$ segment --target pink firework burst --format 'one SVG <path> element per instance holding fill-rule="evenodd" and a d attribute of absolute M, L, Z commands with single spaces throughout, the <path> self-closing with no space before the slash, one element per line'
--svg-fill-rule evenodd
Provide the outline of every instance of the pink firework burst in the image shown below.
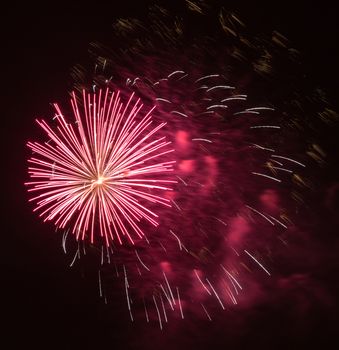
<path fill-rule="evenodd" d="M 44 217 L 44 221 L 50 220 L 54 222 L 57 228 L 71 228 L 77 239 L 84 240 L 89 235 L 92 244 L 96 235 L 103 237 L 107 246 L 116 238 L 121 244 L 125 238 L 134 245 L 134 240 L 142 238 L 144 234 L 141 225 L 142 219 L 157 227 L 157 216 L 147 204 L 158 204 L 170 206 L 170 201 L 166 197 L 166 191 L 172 190 L 169 185 L 176 182 L 162 176 L 172 171 L 175 161 L 168 160 L 166 155 L 173 152 L 164 136 L 159 136 L 158 132 L 167 123 L 161 123 L 156 126 L 152 126 L 152 114 L 154 107 L 145 115 L 141 116 L 142 103 L 132 94 L 126 104 L 122 102 L 119 94 L 107 90 L 91 94 L 83 91 L 83 108 L 79 107 L 74 92 L 71 101 L 75 123 L 67 122 L 58 105 L 54 104 L 56 114 L 57 126 L 55 130 L 43 120 L 37 122 L 51 140 L 43 144 L 36 142 L 27 142 L 34 155 L 29 159 L 29 175 L 32 180 L 26 184 L 29 192 L 39 193 L 29 200 L 37 203 L 34 211 L 40 211 L 40 217 Z"/>

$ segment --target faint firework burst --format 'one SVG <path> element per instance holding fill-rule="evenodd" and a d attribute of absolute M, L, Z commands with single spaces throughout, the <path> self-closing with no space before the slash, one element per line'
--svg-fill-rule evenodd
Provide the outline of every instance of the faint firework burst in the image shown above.
<path fill-rule="evenodd" d="M 171 172 L 174 161 L 159 162 L 159 158 L 173 151 L 164 137 L 156 137 L 157 131 L 164 127 L 165 123 L 152 127 L 152 116 L 153 108 L 144 116 L 140 118 L 142 105 L 139 99 L 133 102 L 133 93 L 125 105 L 121 100 L 119 94 L 107 90 L 91 94 L 83 92 L 83 111 L 80 110 L 74 93 L 71 101 L 74 117 L 74 124 L 70 124 L 62 113 L 58 105 L 54 104 L 56 112 L 57 126 L 54 131 L 45 121 L 36 121 L 51 140 L 43 144 L 27 142 L 34 155 L 29 159 L 29 174 L 32 180 L 26 183 L 29 192 L 40 193 L 30 200 L 38 203 L 34 211 L 42 211 L 40 216 L 45 217 L 44 221 L 51 220 L 55 222 L 56 227 L 61 229 L 70 226 L 77 239 L 85 240 L 89 234 L 91 244 L 96 234 L 103 237 L 107 247 L 116 238 L 121 245 L 124 237 L 134 245 L 134 239 L 140 239 L 145 235 L 139 225 L 141 218 L 157 227 L 156 214 L 140 203 L 140 200 L 168 206 L 170 201 L 164 197 L 150 193 L 151 190 L 170 191 L 169 185 L 176 181 L 161 179 L 161 175 Z"/>
<path fill-rule="evenodd" d="M 124 297 L 131 320 L 140 318 L 164 328 L 171 318 L 193 318 L 210 321 L 219 316 L 219 310 L 244 310 L 256 303 L 272 301 L 282 285 L 299 278 L 290 267 L 306 251 L 289 242 L 297 237 L 302 241 L 309 231 L 305 197 L 313 188 L 312 170 L 316 164 L 323 165 L 325 156 L 313 133 L 324 121 L 328 122 L 335 116 L 321 90 L 305 91 L 305 82 L 300 78 L 298 53 L 280 33 L 273 32 L 270 38 L 250 35 L 237 16 L 222 9 L 215 14 L 203 1 L 186 1 L 182 17 L 161 6 L 151 6 L 147 20 L 123 18 L 114 23 L 114 40 L 104 44 L 92 43 L 90 50 L 94 63 L 94 70 L 78 65 L 73 70 L 74 87 L 80 94 L 83 90 L 104 91 L 120 91 L 121 98 L 128 102 L 133 93 L 151 110 L 156 107 L 151 119 L 159 126 L 151 129 L 143 117 L 138 121 L 139 109 L 135 104 L 131 112 L 113 115 L 119 119 L 118 138 L 104 120 L 107 101 L 96 94 L 85 94 L 82 104 L 87 112 L 82 126 L 75 98 L 72 103 L 78 126 L 70 127 L 63 117 L 56 119 L 60 126 L 57 132 L 70 135 L 67 130 L 86 129 L 79 139 L 85 138 L 92 148 L 88 150 L 84 140 L 81 150 L 87 160 L 85 182 L 82 174 L 76 192 L 77 202 L 65 209 L 63 205 L 69 201 L 68 194 L 61 192 L 62 197 L 51 202 L 37 196 L 38 207 L 45 210 L 46 219 L 55 219 L 59 214 L 57 225 L 64 230 L 62 245 L 65 252 L 72 251 L 71 266 L 78 262 L 82 269 L 87 250 L 94 254 L 94 265 L 99 267 L 97 277 L 100 296 L 107 302 Z M 52 174 L 57 173 L 56 160 L 50 157 L 48 161 L 32 159 L 44 177 L 41 184 L 32 180 L 31 189 L 51 193 L 54 181 Z M 107 240 L 89 246 L 82 239 L 74 243 L 67 239 L 71 213 L 79 221 L 73 223 L 73 232 L 79 238 L 103 234 Z M 34 153 L 54 155 L 53 147 L 29 143 Z M 145 126 L 139 138 L 149 135 L 143 150 L 138 146 L 139 123 Z M 130 236 L 124 245 L 115 244 L 114 238 Z M 97 212 L 90 211 L 86 204 L 97 204 Z M 53 134 L 44 123 L 40 123 L 52 139 Z M 105 199 L 104 189 L 110 204 L 98 204 Z M 141 217 L 152 224 L 144 228 Z M 305 272 L 302 283 L 310 283 Z M 61 160 L 71 162 L 65 153 Z M 37 175 L 34 168 L 30 175 Z"/>

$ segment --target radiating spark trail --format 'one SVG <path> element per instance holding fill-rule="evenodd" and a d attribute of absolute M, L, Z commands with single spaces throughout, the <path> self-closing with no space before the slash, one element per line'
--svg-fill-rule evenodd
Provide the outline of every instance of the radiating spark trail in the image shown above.
<path fill-rule="evenodd" d="M 134 244 L 135 237 L 139 238 L 146 237 L 139 225 L 141 219 L 148 221 L 152 226 L 157 226 L 157 215 L 145 206 L 144 202 L 156 203 L 170 207 L 170 200 L 162 196 L 151 194 L 150 190 L 170 191 L 170 187 L 175 181 L 160 178 L 160 175 L 172 173 L 174 161 L 159 161 L 160 157 L 170 154 L 174 150 L 169 148 L 170 143 L 163 137 L 156 138 L 156 133 L 167 124 L 161 123 L 155 127 L 151 126 L 154 107 L 144 116 L 140 115 L 142 105 L 139 99 L 133 102 L 133 93 L 126 104 L 121 101 L 120 93 L 111 93 L 108 89 L 91 94 L 83 91 L 83 107 L 81 111 L 74 92 L 71 101 L 75 121 L 74 125 L 67 122 L 58 105 L 54 103 L 58 126 L 55 131 L 43 120 L 37 122 L 49 137 L 52 143 L 27 142 L 33 153 L 39 157 L 32 156 L 29 160 L 29 174 L 32 180 L 26 184 L 29 192 L 39 192 L 30 201 L 38 202 L 34 211 L 42 211 L 41 216 L 45 217 L 44 221 L 53 220 L 57 228 L 71 227 L 71 231 L 78 240 L 85 240 L 89 233 L 91 244 L 94 240 L 94 231 L 103 237 L 108 247 L 115 238 L 122 244 L 123 239 Z"/>

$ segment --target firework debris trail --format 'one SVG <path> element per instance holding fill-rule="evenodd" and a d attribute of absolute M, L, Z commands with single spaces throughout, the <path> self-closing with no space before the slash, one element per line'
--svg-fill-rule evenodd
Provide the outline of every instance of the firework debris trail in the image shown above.
<path fill-rule="evenodd" d="M 165 139 L 173 143 L 175 164 L 161 153 L 155 168 L 164 171 L 173 170 L 165 181 L 170 181 L 173 191 L 166 190 L 165 196 L 154 200 L 171 205 L 154 207 L 144 199 L 155 198 L 145 190 L 140 203 L 128 194 L 135 183 L 128 166 L 120 168 L 117 181 L 123 184 L 122 190 L 127 197 L 120 202 L 122 196 L 109 195 L 111 219 L 91 231 L 96 235 L 98 230 L 105 237 L 123 230 L 128 236 L 127 222 L 144 237 L 129 244 L 120 245 L 106 240 L 91 247 L 98 252 L 99 269 L 98 276 L 99 295 L 107 302 L 117 296 L 115 279 L 120 280 L 128 312 L 132 321 L 138 317 L 164 328 L 171 318 L 182 319 L 193 316 L 211 321 L 218 310 L 247 307 L 268 295 L 282 280 L 279 268 L 283 254 L 288 255 L 290 237 L 301 232 L 298 226 L 304 220 L 297 214 L 305 206 L 303 196 L 313 186 L 309 176 L 315 164 L 324 162 L 324 153 L 312 137 L 302 142 L 299 136 L 314 129 L 321 118 L 329 120 L 335 116 L 318 90 L 307 106 L 304 92 L 295 81 L 298 54 L 283 36 L 275 31 L 270 38 L 251 37 L 238 17 L 221 9 L 215 21 L 215 33 L 204 33 L 204 25 L 201 33 L 193 38 L 185 32 L 189 15 L 201 22 L 207 15 L 207 6 L 187 1 L 187 12 L 182 20 L 159 6 L 151 7 L 147 24 L 137 19 L 119 19 L 114 26 L 115 41 L 106 45 L 93 44 L 90 50 L 95 63 L 95 72 L 77 65 L 74 69 L 75 90 L 89 89 L 98 95 L 107 90 L 118 91 L 125 105 L 133 92 L 150 109 L 156 105 L 151 118 L 162 127 L 155 130 L 159 141 Z M 144 209 L 127 213 L 137 219 L 144 218 L 149 221 L 149 210 L 158 214 L 156 228 L 138 219 L 138 227 L 132 219 L 120 219 L 118 213 L 127 212 L 126 201 Z M 79 196 L 89 195 L 91 190 L 99 191 L 106 181 L 105 175 L 99 186 L 101 172 L 93 169 L 91 178 Z M 87 244 L 79 240 L 71 257 L 71 266 L 86 254 Z M 45 175 L 58 171 L 56 162 L 46 165 Z M 93 152 L 87 152 L 88 162 L 100 163 Z M 114 224 L 115 220 L 120 223 L 117 230 L 107 231 L 108 222 Z M 62 243 L 65 253 L 69 235 L 66 229 Z M 93 120 L 99 123 L 100 111 L 92 111 Z M 96 124 L 89 118 L 85 127 Z M 286 88 L 286 82 L 293 82 L 293 88 Z M 31 144 L 33 151 L 43 150 Z M 162 182 L 156 173 L 154 180 Z M 75 209 L 81 204 L 74 204 L 70 207 Z M 60 119 L 68 131 L 66 121 Z M 56 216 L 51 212 L 49 218 Z"/>

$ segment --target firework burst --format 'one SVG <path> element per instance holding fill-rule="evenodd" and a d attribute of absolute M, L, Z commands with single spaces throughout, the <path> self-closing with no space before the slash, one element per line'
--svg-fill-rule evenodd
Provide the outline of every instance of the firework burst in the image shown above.
<path fill-rule="evenodd" d="M 134 245 L 134 239 L 140 239 L 145 235 L 139 223 L 142 219 L 157 227 L 157 215 L 147 207 L 146 202 L 170 206 L 168 198 L 157 193 L 172 190 L 168 186 L 176 181 L 162 178 L 162 175 L 170 173 L 175 161 L 160 161 L 167 155 L 173 151 L 164 137 L 157 137 L 157 133 L 167 123 L 161 123 L 152 127 L 152 114 L 154 107 L 144 116 L 140 117 L 142 105 L 139 99 L 133 102 L 133 93 L 125 104 L 121 100 L 119 92 L 113 94 L 108 89 L 92 94 L 83 92 L 83 110 L 80 109 L 74 92 L 71 101 L 75 124 L 69 124 L 56 103 L 55 105 L 57 126 L 54 131 L 44 120 L 36 121 L 49 137 L 51 142 L 40 143 L 27 142 L 34 155 L 29 160 L 29 173 L 32 180 L 26 184 L 31 192 L 40 193 L 30 200 L 37 203 L 35 211 L 39 210 L 45 221 L 52 220 L 58 228 L 72 227 L 72 231 L 78 239 L 84 240 L 89 233 L 91 244 L 99 231 L 108 247 L 115 238 L 121 244 L 125 238 Z"/>
<path fill-rule="evenodd" d="M 66 228 L 72 222 L 73 231 L 78 238 L 85 238 L 88 231 L 92 241 L 97 232 L 105 237 L 105 242 L 92 252 L 100 252 L 93 264 L 100 269 L 94 279 L 99 285 L 99 294 L 105 301 L 116 300 L 121 290 L 132 321 L 138 318 L 157 322 L 162 330 L 171 318 L 200 318 L 210 321 L 219 315 L 219 310 L 243 310 L 259 301 L 271 298 L 270 292 L 284 280 L 282 268 L 291 236 L 302 235 L 300 210 L 304 207 L 304 194 L 310 187 L 309 177 L 313 160 L 322 161 L 321 150 L 315 143 L 309 153 L 303 137 L 308 124 L 317 120 L 312 114 L 306 122 L 302 105 L 306 105 L 300 88 L 291 91 L 285 87 L 295 83 L 293 75 L 286 75 L 280 65 L 293 74 L 294 63 L 298 61 L 297 53 L 279 33 L 274 32 L 270 40 L 252 37 L 238 18 L 221 10 L 217 22 L 222 27 L 211 37 L 205 37 L 205 26 L 198 23 L 202 32 L 192 39 L 185 31 L 185 24 L 158 7 L 150 9 L 149 24 L 133 19 L 120 19 L 115 24 L 114 43 L 90 45 L 95 69 L 77 65 L 73 70 L 74 88 L 78 91 L 107 87 L 112 91 L 121 90 L 121 98 L 130 102 L 120 108 L 116 97 L 84 95 L 84 119 L 80 115 L 75 98 L 72 103 L 77 128 L 67 123 L 57 107 L 58 130 L 54 133 L 44 122 L 39 122 L 57 147 L 29 143 L 30 148 L 43 158 L 30 160 L 39 168 L 30 168 L 31 176 L 41 178 L 28 184 L 33 191 L 41 191 L 42 195 L 34 198 L 47 220 L 54 220 L 59 228 Z M 152 129 L 150 113 L 144 119 L 140 117 L 138 102 L 131 108 L 132 93 L 136 93 L 149 108 L 156 105 L 158 113 L 152 118 L 159 126 Z M 79 239 L 75 246 L 67 240 L 67 247 L 76 247 L 70 266 L 82 263 L 86 245 Z M 120 243 L 125 235 L 128 241 L 136 240 L 132 250 L 130 245 L 115 247 L 112 241 L 115 236 Z M 166 138 L 174 140 L 176 166 L 170 158 L 171 150 Z M 140 218 L 153 224 L 143 231 Z M 64 252 L 69 231 L 65 229 L 62 243 Z M 174 179 L 178 180 L 172 192 L 167 192 Z M 189 10 L 199 17 L 201 12 L 195 7 Z M 157 207 L 158 219 L 153 212 L 153 205 L 164 204 Z M 80 168 L 84 173 L 78 171 L 69 179 L 70 172 Z M 116 279 L 124 287 L 116 289 Z M 145 233 L 151 238 L 141 240 Z M 167 173 L 171 178 L 162 179 Z"/>

